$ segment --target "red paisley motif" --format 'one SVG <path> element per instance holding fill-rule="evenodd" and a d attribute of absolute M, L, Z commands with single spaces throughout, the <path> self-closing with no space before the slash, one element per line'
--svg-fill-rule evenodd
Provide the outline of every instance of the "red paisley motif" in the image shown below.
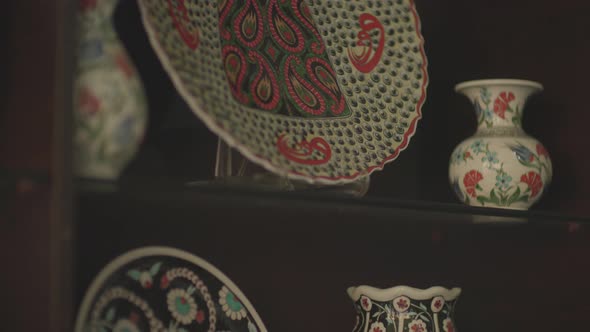
<path fill-rule="evenodd" d="M 293 62 L 301 66 L 301 61 L 297 56 L 292 55 L 287 58 L 285 65 L 285 78 L 286 84 L 289 94 L 296 104 L 298 106 L 306 112 L 313 115 L 318 115 L 323 114 L 326 110 L 325 102 L 320 93 L 316 91 L 310 83 L 300 77 Z"/>
<path fill-rule="evenodd" d="M 226 24 L 226 21 L 230 13 L 234 3 L 234 0 L 221 0 L 219 3 L 219 27 L 220 33 L 223 39 L 227 40 L 231 40 L 231 32 Z"/>
<path fill-rule="evenodd" d="M 256 48 L 262 41 L 264 37 L 263 17 L 257 0 L 248 0 L 240 11 L 234 22 L 234 32 L 237 38 L 241 43 L 249 48 Z"/>
<path fill-rule="evenodd" d="M 344 110 L 346 106 L 346 101 L 339 88 L 335 74 L 329 63 L 320 58 L 309 58 L 307 61 L 306 68 L 308 73 L 311 77 L 313 82 L 332 99 L 331 112 L 335 115 L 341 114 Z"/>
<path fill-rule="evenodd" d="M 376 17 L 368 13 L 362 13 L 359 18 L 359 23 L 361 30 L 357 36 L 357 46 L 348 48 L 348 55 L 352 63 L 356 69 L 363 73 L 369 73 L 375 68 L 381 59 L 384 50 L 385 42 L 385 34 L 384 27 Z M 379 41 L 375 49 L 372 40 L 370 32 L 374 30 L 379 30 Z"/>
<path fill-rule="evenodd" d="M 246 106 L 290 116 L 341 116 L 349 113 L 343 94 L 337 83 L 336 76 L 325 53 L 325 47 L 320 35 L 313 22 L 310 10 L 305 0 L 269 0 L 265 1 L 253 0 L 238 1 L 234 0 L 219 0 L 218 7 L 220 39 L 225 71 L 234 99 Z"/>
<path fill-rule="evenodd" d="M 477 186 L 478 188 L 478 184 L 482 179 L 483 181 L 483 176 L 480 172 L 475 170 L 471 170 L 471 171 L 467 173 L 464 177 L 463 182 L 467 192 L 469 195 L 475 198 L 477 196 L 476 191 Z"/>
<path fill-rule="evenodd" d="M 315 53 L 319 55 L 325 51 L 325 46 L 323 40 L 315 26 L 313 20 L 310 10 L 308 6 L 304 0 L 300 0 L 296 1 L 291 1 L 293 11 L 295 15 L 299 20 L 300 22 L 304 24 L 307 29 L 312 32 L 315 38 L 311 45 L 311 50 Z"/>
<path fill-rule="evenodd" d="M 282 134 L 277 141 L 277 147 L 280 153 L 284 155 L 288 159 L 294 162 L 307 165 L 319 165 L 327 163 L 331 158 L 331 149 L 329 144 L 323 139 L 319 137 L 314 138 L 309 142 L 305 140 L 299 143 L 295 143 L 294 148 L 290 146 L 285 134 Z M 318 160 L 313 153 L 320 155 Z"/>
<path fill-rule="evenodd" d="M 531 198 L 532 198 L 538 195 L 543 186 L 542 178 L 541 178 L 540 174 L 537 173 L 533 171 L 530 172 L 522 175 L 520 180 L 522 181 L 520 182 L 526 183 L 531 191 Z"/>
<path fill-rule="evenodd" d="M 276 108 L 280 100 L 279 85 L 273 70 L 267 60 L 263 56 L 256 52 L 250 51 L 248 55 L 251 59 L 258 63 L 258 73 L 253 80 L 250 86 L 251 94 L 256 105 L 265 110 L 271 110 Z"/>
<path fill-rule="evenodd" d="M 242 87 L 246 76 L 248 65 L 244 55 L 240 49 L 232 45 L 228 45 L 223 48 L 222 52 L 224 67 L 231 91 L 235 99 L 242 103 L 246 103 L 248 99 Z"/>
<path fill-rule="evenodd" d="M 277 42 L 280 46 L 289 52 L 294 53 L 298 53 L 304 50 L 305 46 L 305 41 L 302 33 L 300 29 L 281 9 L 278 3 L 278 0 L 270 0 L 268 11 L 268 17 L 267 17 L 269 26 L 273 40 Z"/>
<path fill-rule="evenodd" d="M 185 5 L 185 0 L 168 0 L 169 9 L 169 13 L 172 19 L 174 25 L 176 29 L 187 46 L 192 49 L 195 50 L 198 46 L 200 42 L 200 39 L 198 30 L 192 30 L 189 25 L 190 20 L 188 16 L 188 11 Z"/>

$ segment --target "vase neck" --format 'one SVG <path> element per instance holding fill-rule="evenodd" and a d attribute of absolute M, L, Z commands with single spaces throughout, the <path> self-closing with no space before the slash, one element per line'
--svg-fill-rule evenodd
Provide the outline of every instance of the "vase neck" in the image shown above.
<path fill-rule="evenodd" d="M 484 84 L 480 85 L 473 85 L 457 90 L 468 97 L 472 103 L 477 117 L 478 125 L 478 132 L 510 131 L 512 130 L 517 132 L 522 131 L 522 117 L 526 101 L 531 94 L 540 90 L 534 86 L 513 84 Z"/>
<path fill-rule="evenodd" d="M 83 16 L 93 16 L 105 20 L 110 20 L 113 14 L 117 4 L 119 0 L 79 0 L 79 14 Z"/>

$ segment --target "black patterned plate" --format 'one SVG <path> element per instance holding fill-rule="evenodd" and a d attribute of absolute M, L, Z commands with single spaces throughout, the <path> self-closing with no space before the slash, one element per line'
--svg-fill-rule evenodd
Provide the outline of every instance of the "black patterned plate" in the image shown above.
<path fill-rule="evenodd" d="M 195 113 L 217 134 L 251 160 L 276 173 L 310 182 L 333 183 L 349 182 L 383 168 L 384 164 L 395 159 L 407 146 L 420 118 L 428 79 L 419 19 L 412 0 L 188 0 L 139 0 L 143 21 L 153 46 L 176 87 Z"/>
<path fill-rule="evenodd" d="M 79 332 L 84 331 L 108 332 L 160 331 L 177 332 L 200 331 L 265 332 L 267 331 L 257 313 L 248 300 L 233 282 L 220 271 L 202 259 L 191 254 L 176 249 L 160 247 L 148 247 L 129 252 L 115 259 L 104 268 L 95 279 L 85 295 L 78 314 L 75 330 Z"/>

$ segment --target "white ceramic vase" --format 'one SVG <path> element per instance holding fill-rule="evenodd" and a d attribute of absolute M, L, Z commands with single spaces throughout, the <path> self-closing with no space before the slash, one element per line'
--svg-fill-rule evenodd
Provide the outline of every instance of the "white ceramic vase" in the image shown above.
<path fill-rule="evenodd" d="M 455 87 L 455 91 L 464 95 L 472 101 L 477 116 L 478 126 L 476 133 L 458 145 L 451 156 L 449 170 L 449 179 L 456 194 L 462 202 L 475 206 L 516 209 L 527 209 L 539 199 L 551 181 L 552 175 L 552 165 L 547 150 L 539 141 L 527 135 L 522 128 L 521 121 L 526 100 L 531 94 L 539 92 L 543 89 L 541 84 L 529 81 L 512 79 L 491 79 L 465 82 L 459 84 Z"/>
<path fill-rule="evenodd" d="M 400 331 L 441 332 L 453 332 L 457 330 L 453 319 L 456 302 L 461 292 L 460 288 L 447 289 L 442 287 L 433 287 L 426 289 L 418 289 L 406 286 L 398 286 L 386 289 L 380 289 L 369 286 L 349 287 L 348 293 L 355 305 L 357 313 L 356 323 L 353 332 L 377 332 Z"/>
<path fill-rule="evenodd" d="M 114 29 L 112 22 L 112 16 L 118 0 L 81 0 L 78 16 L 78 47 L 77 70 L 74 88 L 74 173 L 79 177 L 106 180 L 115 180 L 135 154 L 145 132 L 147 120 L 147 105 L 142 84 L 136 71 Z"/>

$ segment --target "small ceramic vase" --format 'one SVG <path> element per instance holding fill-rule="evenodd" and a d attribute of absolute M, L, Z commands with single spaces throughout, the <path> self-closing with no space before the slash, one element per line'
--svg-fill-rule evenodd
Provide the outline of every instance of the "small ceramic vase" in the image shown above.
<path fill-rule="evenodd" d="M 464 203 L 475 206 L 516 209 L 527 209 L 539 199 L 551 181 L 552 175 L 552 165 L 547 150 L 539 141 L 527 135 L 522 128 L 521 121 L 526 100 L 530 95 L 542 91 L 542 85 L 535 82 L 511 79 L 492 79 L 465 82 L 457 85 L 454 90 L 470 98 L 474 106 L 478 122 L 478 128 L 475 134 L 458 145 L 453 152 L 450 160 L 449 177 L 452 186 L 459 199 Z"/>
<path fill-rule="evenodd" d="M 352 332 L 377 332 L 398 331 L 427 332 L 452 332 L 456 330 L 453 318 L 456 301 L 461 292 L 460 288 L 447 289 L 440 287 L 434 287 L 422 290 L 405 286 L 399 286 L 387 289 L 379 289 L 368 286 L 350 287 L 347 292 L 354 302 L 357 313 L 356 324 Z"/>
<path fill-rule="evenodd" d="M 112 22 L 112 16 L 118 0 L 81 0 L 78 16 L 78 57 L 77 70 L 74 88 L 74 164 L 75 172 L 78 177 L 106 180 L 115 180 L 135 154 L 143 137 L 147 120 L 147 105 L 142 84 L 136 71 L 114 29 Z"/>

